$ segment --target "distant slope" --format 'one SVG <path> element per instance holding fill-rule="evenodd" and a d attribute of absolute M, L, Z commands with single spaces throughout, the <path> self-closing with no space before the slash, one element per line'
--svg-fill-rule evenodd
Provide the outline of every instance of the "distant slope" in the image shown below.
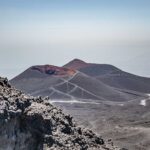
<path fill-rule="evenodd" d="M 39 95 L 44 96 L 48 96 L 52 99 L 77 99 L 75 98 L 82 99 L 89 99 L 101 101 L 129 101 L 137 98 L 141 98 L 141 95 L 138 93 L 122 91 L 118 89 L 114 89 L 114 88 L 104 84 L 96 79 L 78 71 L 76 71 L 72 69 L 67 69 L 63 67 L 59 67 L 48 65 L 44 65 L 42 66 L 34 66 L 28 69 L 10 81 L 15 87 L 22 90 L 27 93 L 29 93 L 34 96 L 38 96 Z"/>
<path fill-rule="evenodd" d="M 123 71 L 111 65 L 105 64 L 95 64 L 83 62 L 83 61 L 78 59 L 74 59 L 74 60 L 63 66 L 65 67 L 79 70 L 79 71 L 84 73 L 99 80 L 104 83 L 108 85 L 113 87 L 118 88 L 129 90 L 138 91 L 136 92 L 150 93 L 150 78 L 147 78 L 134 75 Z"/>

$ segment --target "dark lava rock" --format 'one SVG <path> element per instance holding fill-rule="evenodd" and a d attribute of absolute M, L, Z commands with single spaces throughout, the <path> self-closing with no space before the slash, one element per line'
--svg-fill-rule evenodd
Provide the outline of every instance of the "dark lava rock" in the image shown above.
<path fill-rule="evenodd" d="M 92 131 L 78 127 L 73 121 L 71 116 L 63 114 L 62 110 L 58 109 L 52 105 L 46 100 L 40 97 L 36 98 L 26 95 L 20 91 L 12 87 L 11 86 L 6 78 L 0 78 L 0 150 L 106 150 L 104 149 L 113 150 L 117 150 L 119 149 L 104 142 L 102 138 L 93 133 Z"/>

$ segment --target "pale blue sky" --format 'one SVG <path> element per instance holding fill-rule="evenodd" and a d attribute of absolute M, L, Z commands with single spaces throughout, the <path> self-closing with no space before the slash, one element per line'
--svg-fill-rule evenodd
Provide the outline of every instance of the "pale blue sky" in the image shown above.
<path fill-rule="evenodd" d="M 47 64 L 62 65 L 74 58 L 82 59 L 88 62 L 103 63 L 109 63 L 115 65 L 120 68 L 133 73 L 145 76 L 150 76 L 150 63 L 148 62 L 150 54 L 150 0 L 0 0 L 0 65 L 1 63 L 0 72 L 1 76 L 13 77 L 30 66 L 38 64 Z"/>

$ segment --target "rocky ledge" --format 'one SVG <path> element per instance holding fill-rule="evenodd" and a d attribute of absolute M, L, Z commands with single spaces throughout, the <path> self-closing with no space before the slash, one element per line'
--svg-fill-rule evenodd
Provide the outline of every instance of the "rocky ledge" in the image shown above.
<path fill-rule="evenodd" d="M 100 137 L 95 134 L 90 130 L 84 129 L 76 125 L 71 116 L 63 114 L 62 110 L 59 109 L 50 104 L 46 98 L 42 99 L 41 97 L 35 98 L 25 94 L 11 86 L 8 82 L 6 78 L 0 78 L 0 150 L 118 150 L 110 140 L 110 142 L 106 142 Z"/>

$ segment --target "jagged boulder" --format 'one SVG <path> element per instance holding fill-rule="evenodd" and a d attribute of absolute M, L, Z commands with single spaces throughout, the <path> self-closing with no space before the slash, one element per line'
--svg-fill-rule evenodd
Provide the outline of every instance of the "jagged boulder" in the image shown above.
<path fill-rule="evenodd" d="M 47 99 L 42 99 L 41 97 L 35 98 L 25 94 L 18 90 L 12 87 L 11 86 L 6 78 L 0 78 L 0 150 L 105 150 L 118 150 L 118 148 L 114 147 L 113 144 L 109 144 L 100 137 L 95 134 L 90 130 L 84 129 L 76 125 L 71 116 L 69 115 L 65 115 L 62 110 L 58 109 L 49 103 Z"/>

